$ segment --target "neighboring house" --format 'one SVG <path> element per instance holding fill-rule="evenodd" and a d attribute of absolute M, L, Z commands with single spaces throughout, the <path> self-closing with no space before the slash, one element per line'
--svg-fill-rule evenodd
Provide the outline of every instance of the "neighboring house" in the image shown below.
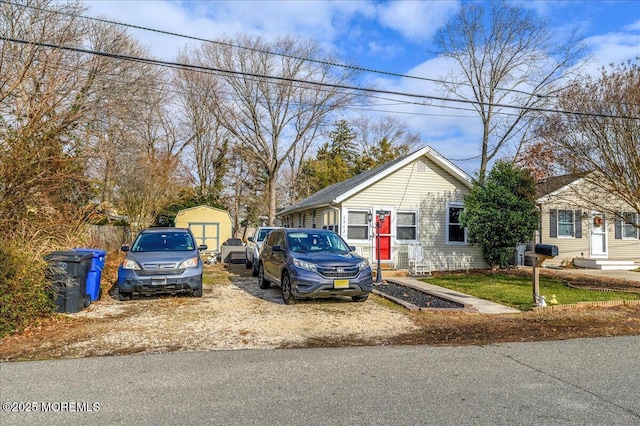
<path fill-rule="evenodd" d="M 577 266 L 600 269 L 636 269 L 638 265 L 633 262 L 640 262 L 640 232 L 636 224 L 640 223 L 637 212 L 612 198 L 607 200 L 608 206 L 619 206 L 620 215 L 615 217 L 606 214 L 587 202 L 584 194 L 590 194 L 589 186 L 580 175 L 565 175 L 539 180 L 537 187 L 537 203 L 541 212 L 540 242 L 559 246 L 559 254 L 557 258 L 545 261 L 545 265 L 567 265 L 573 263 Z"/>
<path fill-rule="evenodd" d="M 222 243 L 232 236 L 232 222 L 229 213 L 225 210 L 204 205 L 180 210 L 177 214 L 175 220 L 175 226 L 182 228 L 190 228 L 196 238 L 198 244 L 204 244 L 208 246 L 206 252 L 209 253 L 219 252 Z"/>
<path fill-rule="evenodd" d="M 415 253 L 415 247 L 419 246 L 426 263 L 434 270 L 460 270 L 487 267 L 480 247 L 468 244 L 466 232 L 459 222 L 459 216 L 463 209 L 463 199 L 472 187 L 471 178 L 464 172 L 431 148 L 427 146 L 408 155 L 318 191 L 297 204 L 283 209 L 277 215 L 284 227 L 314 227 L 334 230 L 372 262 L 377 262 L 378 240 L 375 227 L 381 214 L 385 214 L 385 220 L 380 224 L 379 235 L 380 261 L 387 268 L 407 269 L 409 265 L 409 252 Z"/>

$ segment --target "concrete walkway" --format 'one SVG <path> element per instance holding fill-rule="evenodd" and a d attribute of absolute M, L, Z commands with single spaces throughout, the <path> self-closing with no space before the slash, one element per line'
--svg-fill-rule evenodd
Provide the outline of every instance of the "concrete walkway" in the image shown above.
<path fill-rule="evenodd" d="M 387 277 L 385 280 L 392 283 L 404 285 L 420 289 L 436 296 L 440 296 L 446 299 L 472 307 L 480 313 L 487 314 L 496 314 L 517 313 L 521 312 L 517 309 L 482 299 L 449 289 L 421 281 L 413 277 Z"/>

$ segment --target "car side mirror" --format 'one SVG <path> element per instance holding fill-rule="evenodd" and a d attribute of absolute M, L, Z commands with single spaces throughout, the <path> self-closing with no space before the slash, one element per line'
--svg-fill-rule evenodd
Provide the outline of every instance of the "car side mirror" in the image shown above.
<path fill-rule="evenodd" d="M 203 251 L 208 249 L 208 246 L 203 244 L 201 245 L 199 245 L 198 248 L 199 251 Z"/>
<path fill-rule="evenodd" d="M 283 252 L 284 250 L 281 245 L 276 245 L 272 247 L 272 250 L 275 252 Z"/>
<path fill-rule="evenodd" d="M 254 240 L 253 236 L 249 237 L 248 236 L 248 241 L 253 242 L 254 242 Z"/>
<path fill-rule="evenodd" d="M 125 244 L 121 246 L 121 251 L 126 252 L 128 252 L 130 250 L 130 246 Z"/>
<path fill-rule="evenodd" d="M 350 251 L 352 251 L 352 252 L 356 251 L 356 246 L 350 245 L 352 246 L 349 246 Z"/>

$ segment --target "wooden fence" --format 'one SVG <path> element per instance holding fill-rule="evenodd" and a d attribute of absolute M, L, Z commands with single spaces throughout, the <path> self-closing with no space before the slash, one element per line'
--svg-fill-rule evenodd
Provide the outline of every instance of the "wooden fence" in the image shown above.
<path fill-rule="evenodd" d="M 89 229 L 89 236 L 92 246 L 98 247 L 109 252 L 119 250 L 122 244 L 130 244 L 132 239 L 131 230 L 129 227 L 122 226 L 98 225 L 92 225 Z"/>

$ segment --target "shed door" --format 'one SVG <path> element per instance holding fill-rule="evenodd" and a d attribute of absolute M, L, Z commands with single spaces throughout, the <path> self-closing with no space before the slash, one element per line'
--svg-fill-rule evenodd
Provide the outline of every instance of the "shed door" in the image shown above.
<path fill-rule="evenodd" d="M 220 237 L 219 230 L 220 226 L 219 223 L 192 223 L 190 222 L 188 226 L 196 238 L 198 244 L 204 244 L 208 246 L 207 250 L 208 252 L 220 250 Z"/>

